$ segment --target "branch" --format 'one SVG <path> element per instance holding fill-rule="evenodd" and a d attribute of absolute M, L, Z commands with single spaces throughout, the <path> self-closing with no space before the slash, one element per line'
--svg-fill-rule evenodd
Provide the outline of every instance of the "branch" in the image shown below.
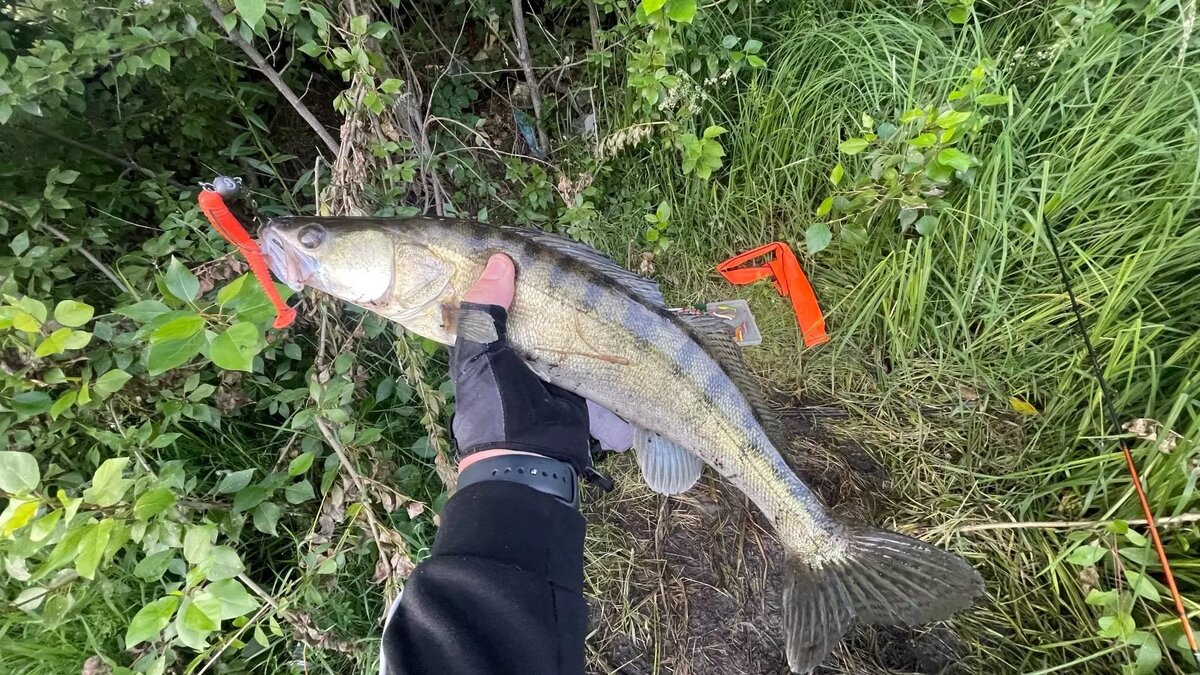
<path fill-rule="evenodd" d="M 599 19 L 598 10 L 594 0 L 585 0 L 588 12 L 592 47 L 593 51 L 601 51 L 602 47 L 599 37 L 600 26 Z"/>
<path fill-rule="evenodd" d="M 253 46 L 248 43 L 234 30 L 226 30 L 227 39 L 242 50 L 284 97 L 304 120 L 317 134 L 336 157 L 340 152 L 340 145 L 317 119 L 310 110 L 257 51 Z M 225 25 L 225 14 L 218 6 L 214 0 L 203 0 L 214 20 L 224 29 Z"/>
<path fill-rule="evenodd" d="M 518 48 L 518 60 L 524 72 L 533 106 L 537 133 L 543 152 L 548 158 L 551 154 L 551 149 L 542 122 L 542 112 L 539 82 L 535 75 L 532 64 L 526 32 L 525 20 L 523 10 L 523 0 L 512 0 L 514 30 Z"/>
<path fill-rule="evenodd" d="M 24 125 L 23 129 L 52 139 L 59 142 L 88 152 L 142 174 L 152 179 L 166 182 L 182 190 L 188 190 L 189 186 L 172 178 L 159 175 L 129 159 L 117 155 L 102 149 L 94 147 L 52 131 Z"/>

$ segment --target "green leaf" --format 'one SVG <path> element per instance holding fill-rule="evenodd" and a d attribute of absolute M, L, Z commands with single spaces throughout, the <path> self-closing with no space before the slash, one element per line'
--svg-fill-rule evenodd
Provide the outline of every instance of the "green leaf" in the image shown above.
<path fill-rule="evenodd" d="M 831 212 L 833 203 L 833 196 L 828 196 L 821 202 L 816 211 L 816 215 L 819 217 L 823 217 L 827 215 Z"/>
<path fill-rule="evenodd" d="M 311 483 L 307 480 L 302 480 L 287 487 L 284 491 L 284 495 L 287 501 L 292 504 L 300 504 L 315 498 L 315 493 Z"/>
<path fill-rule="evenodd" d="M 170 71 L 171 67 L 171 55 L 164 47 L 159 47 L 154 49 L 149 58 L 151 63 L 158 66 L 164 70 Z"/>
<path fill-rule="evenodd" d="M 350 32 L 354 35 L 361 36 L 366 34 L 369 22 L 369 18 L 364 15 L 359 15 L 351 18 L 349 25 Z"/>
<path fill-rule="evenodd" d="M 367 28 L 367 34 L 376 39 L 381 39 L 387 35 L 392 29 L 390 25 L 382 21 L 375 21 Z"/>
<path fill-rule="evenodd" d="M 296 457 L 289 463 L 288 470 L 289 476 L 297 476 L 306 473 L 312 465 L 315 456 L 314 452 L 310 451 L 301 454 Z"/>
<path fill-rule="evenodd" d="M 938 153 L 937 158 L 938 162 L 951 167 L 960 171 L 965 171 L 970 168 L 974 160 L 970 155 L 953 148 L 945 148 Z"/>
<path fill-rule="evenodd" d="M 14 255 L 19 256 L 29 249 L 30 243 L 28 232 L 22 231 L 15 236 L 10 242 L 10 247 Z"/>
<path fill-rule="evenodd" d="M 62 345 L 65 350 L 69 350 L 80 349 L 90 343 L 92 336 L 90 332 L 66 329 L 59 329 L 69 332 L 62 340 Z"/>
<path fill-rule="evenodd" d="M 94 308 L 90 305 L 72 300 L 63 300 L 56 305 L 54 312 L 54 316 L 56 321 L 63 326 L 74 327 L 80 327 L 87 323 L 94 316 Z"/>
<path fill-rule="evenodd" d="M 764 59 L 755 55 L 748 55 L 746 58 L 747 63 L 753 68 L 762 68 L 767 65 Z"/>
<path fill-rule="evenodd" d="M 666 12 L 667 17 L 674 21 L 682 23 L 691 23 L 696 12 L 697 7 L 696 0 L 667 0 L 666 5 Z"/>
<path fill-rule="evenodd" d="M 155 344 L 175 340 L 186 340 L 201 331 L 205 325 L 205 320 L 201 316 L 193 314 L 178 317 L 167 322 L 158 327 L 151 333 L 149 340 L 151 344 Z"/>
<path fill-rule="evenodd" d="M 125 635 L 125 648 L 129 649 L 145 641 L 154 640 L 166 628 L 179 605 L 179 596 L 169 595 L 143 606 L 133 617 Z"/>
<path fill-rule="evenodd" d="M 1129 583 L 1131 591 L 1151 602 L 1161 602 L 1161 596 L 1158 590 L 1154 585 L 1151 579 L 1145 575 L 1125 568 L 1124 574 Z"/>
<path fill-rule="evenodd" d="M 252 371 L 254 358 L 261 350 L 262 346 L 258 330 L 255 325 L 247 322 L 236 322 L 213 340 L 208 354 L 214 364 L 224 369 L 248 372 Z"/>
<path fill-rule="evenodd" d="M 380 85 L 380 89 L 384 94 L 394 95 L 399 93 L 403 86 L 403 81 L 395 78 L 386 78 Z"/>
<path fill-rule="evenodd" d="M 909 145 L 920 148 L 931 147 L 937 143 L 937 136 L 933 133 L 924 133 L 907 141 Z"/>
<path fill-rule="evenodd" d="M 233 504 L 234 513 L 246 511 L 259 505 L 266 498 L 267 494 L 266 490 L 260 486 L 249 486 L 235 494 Z"/>
<path fill-rule="evenodd" d="M 937 126 L 945 129 L 957 126 L 968 120 L 972 116 L 972 112 L 962 111 L 958 111 L 951 109 L 939 114 L 935 122 Z"/>
<path fill-rule="evenodd" d="M 210 583 L 206 588 L 205 592 L 218 600 L 220 604 L 220 620 L 228 620 L 238 618 L 256 610 L 259 604 L 246 590 L 242 583 L 234 579 L 227 579 Z"/>
<path fill-rule="evenodd" d="M 1106 555 L 1106 549 L 1095 545 L 1083 545 L 1075 548 L 1066 558 L 1066 562 L 1076 565 L 1083 566 L 1093 565 Z"/>
<path fill-rule="evenodd" d="M 219 622 L 217 618 L 220 614 L 220 601 L 210 595 L 203 598 L 198 596 L 195 600 L 185 599 L 174 624 L 177 631 L 179 640 L 185 645 L 197 651 L 203 651 L 207 646 L 207 636 L 218 628 Z"/>
<path fill-rule="evenodd" d="M 10 498 L 4 510 L 0 515 L 0 535 L 8 536 L 31 522 L 36 515 L 40 504 L 36 499 L 25 500 L 17 498 Z"/>
<path fill-rule="evenodd" d="M 108 517 L 97 524 L 87 526 L 87 531 L 79 542 L 78 555 L 75 561 L 75 569 L 80 576 L 90 580 L 95 578 L 95 574 L 107 546 L 116 521 Z"/>
<path fill-rule="evenodd" d="M 1085 599 L 1085 604 L 1100 606 L 1106 606 L 1115 603 L 1119 598 L 1119 593 L 1115 590 L 1102 591 L 1093 587 L 1089 592 Z"/>
<path fill-rule="evenodd" d="M 706 140 L 712 140 L 727 132 L 727 129 L 718 125 L 710 125 L 705 130 L 702 137 Z"/>
<path fill-rule="evenodd" d="M 653 14 L 663 7 L 666 4 L 666 0 L 642 0 L 641 6 L 647 15 Z"/>
<path fill-rule="evenodd" d="M 952 8 L 947 11 L 947 17 L 952 23 L 960 25 L 965 24 L 967 20 L 969 11 L 968 7 L 959 5 Z"/>
<path fill-rule="evenodd" d="M 836 186 L 840 185 L 841 182 L 844 177 L 845 170 L 841 162 L 838 162 L 831 171 L 829 178 L 831 182 Z"/>
<path fill-rule="evenodd" d="M 758 54 L 762 47 L 762 42 L 756 39 L 750 38 L 752 39 L 747 39 L 743 47 L 744 52 L 751 55 Z"/>
<path fill-rule="evenodd" d="M 195 299 L 199 294 L 200 284 L 198 279 L 176 258 L 172 255 L 165 277 L 166 286 L 171 293 L 182 300 L 190 301 Z M 261 0 L 258 1 L 261 7 Z"/>
<path fill-rule="evenodd" d="M 1098 619 L 1098 623 L 1100 627 L 1099 636 L 1107 638 L 1119 638 L 1125 640 L 1129 638 L 1136 630 L 1136 624 L 1132 616 L 1126 613 L 1113 616 L 1103 616 Z"/>
<path fill-rule="evenodd" d="M 140 496 L 134 504 L 134 517 L 139 520 L 146 520 L 163 512 L 175 504 L 176 498 L 170 489 L 162 487 L 148 491 Z"/>
<path fill-rule="evenodd" d="M 1149 675 L 1158 671 L 1162 661 L 1162 652 L 1157 640 L 1152 636 L 1140 645 L 1136 651 L 1134 671 L 1137 675 Z"/>
<path fill-rule="evenodd" d="M 222 479 L 215 490 L 216 494 L 229 494 L 238 492 L 245 488 L 250 482 L 256 470 L 252 468 L 226 474 Z"/>
<path fill-rule="evenodd" d="M 915 225 L 916 231 L 923 236 L 929 236 L 935 231 L 938 223 L 938 218 L 933 215 L 926 215 L 916 220 Z"/>
<path fill-rule="evenodd" d="M 32 542 L 40 542 L 53 533 L 64 514 L 64 509 L 56 509 L 39 519 L 34 523 L 28 536 Z"/>
<path fill-rule="evenodd" d="M 170 311 L 170 308 L 160 301 L 154 300 L 145 300 L 114 310 L 118 313 L 140 323 L 146 323 L 159 316 Z"/>
<path fill-rule="evenodd" d="M 256 529 L 268 535 L 277 536 L 277 524 L 281 515 L 281 508 L 277 505 L 271 502 L 262 502 L 253 510 L 253 523 Z"/>
<path fill-rule="evenodd" d="M 108 459 L 102 463 L 93 476 L 92 481 L 92 486 L 83 492 L 84 501 L 101 507 L 113 506 L 119 502 L 134 481 L 130 479 L 121 478 L 125 467 L 130 459 L 126 457 Z"/>
<path fill-rule="evenodd" d="M 95 380 L 93 384 L 93 388 L 98 394 L 107 395 L 114 393 L 119 390 L 130 380 L 132 376 L 124 370 L 118 369 L 114 369 L 108 371 Z"/>
<path fill-rule="evenodd" d="M 843 153 L 849 155 L 854 155 L 860 153 L 868 147 L 869 143 L 865 138 L 850 138 L 840 144 L 838 149 Z"/>
<path fill-rule="evenodd" d="M 138 562 L 133 571 L 134 575 L 146 582 L 154 582 L 159 580 L 170 566 L 175 559 L 174 551 L 169 549 L 149 555 Z"/>
<path fill-rule="evenodd" d="M 186 561 L 194 565 L 198 565 L 206 561 L 210 556 L 213 549 L 213 543 L 217 534 L 216 526 L 211 524 L 189 526 L 184 538 L 183 543 L 183 552 Z"/>
<path fill-rule="evenodd" d="M 826 223 L 820 222 L 809 226 L 806 231 L 806 247 L 809 253 L 815 254 L 823 250 L 828 247 L 832 240 L 832 232 Z"/>
<path fill-rule="evenodd" d="M 11 494 L 21 495 L 34 490 L 40 482 L 40 469 L 34 456 L 26 452 L 12 451 L 0 451 L 0 489 Z"/>
<path fill-rule="evenodd" d="M 234 3 L 237 12 L 241 17 L 244 22 L 252 28 L 256 27 L 263 18 L 266 11 L 266 5 L 265 0 L 235 0 Z"/>
<path fill-rule="evenodd" d="M 208 579 L 216 581 L 234 578 L 245 570 L 243 563 L 235 550 L 228 546 L 215 546 L 211 551 L 210 556 L 198 566 Z"/>
<path fill-rule="evenodd" d="M 152 345 L 149 350 L 147 360 L 147 368 L 150 375 L 157 375 L 182 365 L 199 353 L 204 343 L 204 333 L 198 333 L 186 339 L 167 341 Z"/>
<path fill-rule="evenodd" d="M 1010 102 L 1010 97 L 1006 95 L 988 93 L 986 94 L 981 94 L 975 98 L 975 104 L 979 106 L 991 106 L 1004 105 Z"/>
<path fill-rule="evenodd" d="M 9 406 L 14 411 L 21 415 L 33 416 L 46 412 L 52 407 L 52 400 L 48 393 L 41 391 L 26 391 L 15 395 L 10 399 Z"/>

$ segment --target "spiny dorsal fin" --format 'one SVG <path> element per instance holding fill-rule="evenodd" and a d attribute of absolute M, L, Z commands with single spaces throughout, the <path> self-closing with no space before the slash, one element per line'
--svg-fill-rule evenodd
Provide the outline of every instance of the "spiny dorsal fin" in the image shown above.
<path fill-rule="evenodd" d="M 730 378 L 742 393 L 756 413 L 768 436 L 775 442 L 786 440 L 780 435 L 781 429 L 776 416 L 771 410 L 763 393 L 761 385 L 749 371 L 742 357 L 741 348 L 733 339 L 733 326 L 723 319 L 708 314 L 700 315 L 679 314 L 680 318 L 691 327 L 693 332 L 710 354 L 722 364 Z"/>
<path fill-rule="evenodd" d="M 507 229 L 586 263 L 599 272 L 609 277 L 626 289 L 634 293 L 652 305 L 665 306 L 665 301 L 657 282 L 625 269 L 619 265 L 609 257 L 586 244 L 558 235 L 538 230 L 504 227 Z"/>

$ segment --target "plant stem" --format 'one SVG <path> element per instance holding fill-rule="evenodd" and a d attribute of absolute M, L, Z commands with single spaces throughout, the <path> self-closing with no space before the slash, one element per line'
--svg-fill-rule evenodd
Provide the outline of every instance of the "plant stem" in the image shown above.
<path fill-rule="evenodd" d="M 539 83 L 533 69 L 526 32 L 526 28 L 523 7 L 523 0 L 512 0 L 514 32 L 517 41 L 518 53 L 518 60 L 524 72 L 534 112 L 536 129 L 539 141 L 542 146 L 543 154 L 548 158 L 551 154 L 551 149 L 542 122 L 542 110 Z"/>
<path fill-rule="evenodd" d="M 1081 529 L 1107 525 L 1117 522 L 1117 518 L 1109 520 L 1075 521 L 1032 521 L 1001 523 L 984 523 L 964 526 L 954 531 L 961 533 L 985 531 L 1027 529 Z M 1185 513 L 1175 516 L 1169 516 L 1155 519 L 1158 524 L 1172 524 L 1200 522 L 1200 513 Z M 1144 518 L 1123 520 L 1129 525 L 1146 525 L 1148 521 Z"/>

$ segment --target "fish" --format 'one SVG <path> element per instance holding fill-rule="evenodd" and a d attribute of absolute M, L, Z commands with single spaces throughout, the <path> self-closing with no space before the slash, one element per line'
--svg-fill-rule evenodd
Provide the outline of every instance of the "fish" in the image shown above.
<path fill-rule="evenodd" d="M 688 316 L 669 311 L 657 283 L 626 270 L 588 245 L 539 230 L 444 218 L 294 217 L 272 218 L 260 231 L 261 244 L 274 274 L 294 289 L 312 288 L 370 310 L 436 342 L 453 346 L 459 326 L 456 320 L 459 299 L 476 282 L 491 254 L 504 253 L 516 267 L 515 296 L 509 312 L 508 340 L 536 375 L 612 411 L 635 427 L 634 451 L 645 481 L 656 493 L 677 494 L 696 484 L 705 463 L 748 496 L 774 528 L 785 552 L 782 597 L 785 654 L 791 672 L 810 673 L 832 652 L 848 629 L 858 623 L 919 624 L 946 619 L 971 606 L 984 587 L 980 576 L 963 558 L 912 537 L 834 518 L 811 489 L 788 467 L 779 450 L 787 441 L 733 341 L 727 322 L 710 316 Z"/>

